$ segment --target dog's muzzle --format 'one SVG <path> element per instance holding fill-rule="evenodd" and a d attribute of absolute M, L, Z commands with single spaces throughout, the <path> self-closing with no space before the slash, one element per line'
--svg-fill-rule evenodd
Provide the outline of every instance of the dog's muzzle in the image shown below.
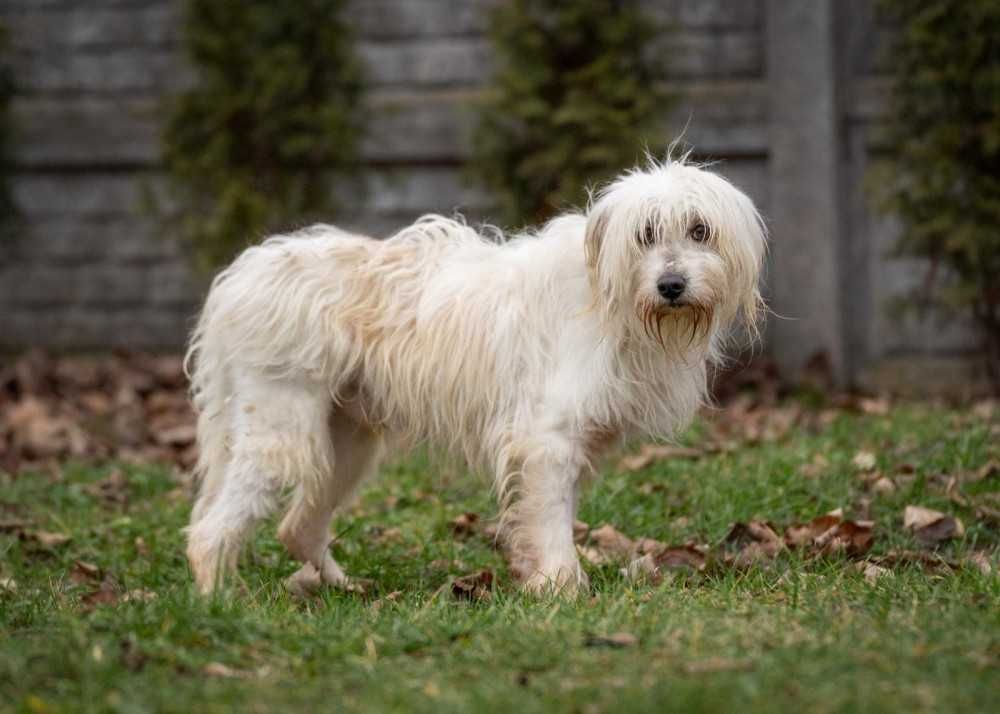
<path fill-rule="evenodd" d="M 670 272 L 663 275 L 657 280 L 657 290 L 661 297 L 666 301 L 672 304 L 676 304 L 678 300 L 685 292 L 687 285 L 687 280 L 682 274 Z"/>

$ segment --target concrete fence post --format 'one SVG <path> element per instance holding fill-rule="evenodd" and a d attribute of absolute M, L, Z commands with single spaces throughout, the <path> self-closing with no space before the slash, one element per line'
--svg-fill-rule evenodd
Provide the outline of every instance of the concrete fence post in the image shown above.
<path fill-rule="evenodd" d="M 771 205 L 769 220 L 772 242 L 768 281 L 771 289 L 773 310 L 779 315 L 769 321 L 771 347 L 784 374 L 794 379 L 811 357 L 824 352 L 829 358 L 835 380 L 841 383 L 847 380 L 840 294 L 840 235 L 843 222 L 838 201 L 840 151 L 838 89 L 835 25 L 837 0 L 767 0 L 766 32 L 770 144 L 769 164 Z"/>

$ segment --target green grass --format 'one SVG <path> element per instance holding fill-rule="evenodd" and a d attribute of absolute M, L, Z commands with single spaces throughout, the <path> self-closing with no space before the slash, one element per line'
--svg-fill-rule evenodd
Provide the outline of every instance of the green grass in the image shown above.
<path fill-rule="evenodd" d="M 176 711 L 663 711 L 712 712 L 995 711 L 1000 685 L 1000 578 L 969 568 L 932 574 L 910 565 L 870 584 L 846 559 L 805 560 L 793 555 L 748 571 L 676 576 L 657 586 L 627 583 L 613 566 L 590 568 L 593 595 L 575 600 L 534 600 L 518 593 L 500 556 L 482 538 L 455 539 L 448 522 L 463 511 L 494 513 L 483 483 L 416 457 L 385 468 L 352 511 L 337 520 L 335 554 L 350 573 L 374 580 L 379 594 L 366 597 L 331 590 L 303 602 L 286 594 L 281 580 L 297 568 L 273 537 L 273 527 L 262 528 L 242 564 L 244 590 L 206 601 L 193 595 L 180 532 L 190 509 L 164 468 L 129 468 L 129 507 L 102 503 L 86 485 L 106 477 L 111 469 L 66 465 L 59 480 L 43 474 L 0 479 L 0 520 L 23 519 L 42 529 L 72 535 L 68 544 L 45 550 L 11 532 L 0 533 L 0 578 L 13 578 L 17 589 L 0 589 L 0 712 Z M 874 554 L 917 546 L 901 527 L 902 507 L 912 502 L 956 514 L 966 523 L 965 537 L 940 549 L 950 559 L 985 549 L 996 564 L 1000 533 L 968 511 L 949 503 L 932 476 L 973 469 L 998 456 L 995 428 L 966 414 L 913 405 L 886 416 L 843 416 L 819 434 L 797 431 L 782 441 L 690 461 L 658 462 L 639 474 L 617 474 L 611 465 L 583 502 L 581 517 L 593 525 L 609 521 L 631 536 L 718 543 L 733 521 L 761 517 L 781 523 L 808 519 L 841 505 L 850 511 L 864 491 L 849 462 L 861 447 L 873 450 L 886 474 L 906 463 L 916 466 L 915 478 L 898 492 L 871 503 L 877 530 Z M 80 598 L 95 587 L 69 578 L 75 560 L 98 564 L 125 588 L 153 591 L 157 599 L 86 608 Z M 450 577 L 489 567 L 499 573 L 499 588 L 488 602 L 458 602 L 446 587 Z M 589 636 L 631 632 L 639 643 L 622 649 L 588 646 Z M 820 452 L 831 466 L 817 477 L 804 477 L 800 469 Z M 245 677 L 208 676 L 208 663 L 223 663 Z M 998 488 L 995 477 L 966 488 L 973 495 Z"/>

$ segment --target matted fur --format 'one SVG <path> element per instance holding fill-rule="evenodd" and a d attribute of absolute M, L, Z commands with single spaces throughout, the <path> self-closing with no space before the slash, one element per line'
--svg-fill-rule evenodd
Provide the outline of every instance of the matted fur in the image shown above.
<path fill-rule="evenodd" d="M 706 399 L 706 363 L 720 358 L 726 338 L 741 323 L 754 335 L 761 310 L 758 282 L 765 249 L 765 229 L 750 200 L 721 177 L 682 160 L 650 165 L 625 174 L 595 194 L 587 213 L 566 213 L 533 232 L 502 241 L 483 236 L 460 221 L 431 214 L 382 242 L 320 225 L 249 248 L 215 279 L 191 342 L 188 361 L 198 422 L 200 492 L 188 531 L 188 554 L 200 588 L 211 591 L 223 571 L 231 568 L 252 525 L 274 509 L 282 489 L 295 488 L 295 500 L 279 531 L 294 556 L 318 568 L 328 582 L 342 584 L 346 578 L 327 550 L 331 513 L 367 473 L 375 470 L 386 436 L 401 445 L 428 443 L 465 458 L 476 469 L 491 473 L 501 506 L 502 523 L 528 588 L 575 587 L 585 582 L 571 538 L 579 485 L 607 446 L 626 434 L 668 438 L 685 425 Z M 667 272 L 684 275 L 688 286 L 676 305 L 661 297 L 656 281 Z M 696 243 L 691 230 L 699 221 L 706 225 L 706 241 Z"/>

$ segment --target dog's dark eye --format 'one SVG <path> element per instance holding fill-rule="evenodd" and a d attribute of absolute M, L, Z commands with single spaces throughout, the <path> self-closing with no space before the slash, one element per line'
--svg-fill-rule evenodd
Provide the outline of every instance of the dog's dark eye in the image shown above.
<path fill-rule="evenodd" d="M 691 228 L 689 232 L 690 239 L 700 243 L 706 241 L 708 237 L 708 229 L 706 225 L 702 223 L 698 223 Z"/>
<path fill-rule="evenodd" d="M 652 222 L 646 224 L 642 233 L 639 237 L 640 243 L 644 246 L 651 246 L 655 241 L 656 237 L 655 232 L 655 228 Z"/>

